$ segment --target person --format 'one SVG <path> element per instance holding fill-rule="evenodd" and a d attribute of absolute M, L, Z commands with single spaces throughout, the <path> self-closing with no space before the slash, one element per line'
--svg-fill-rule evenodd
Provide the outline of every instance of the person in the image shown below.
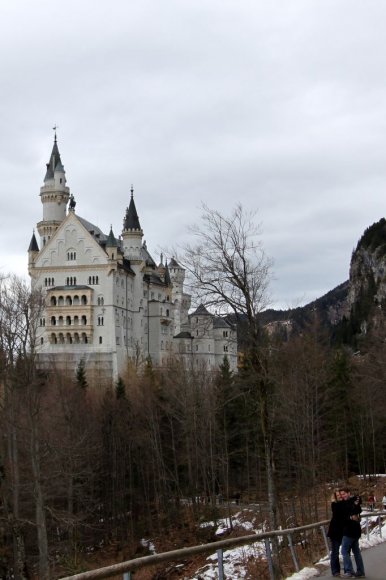
<path fill-rule="evenodd" d="M 360 515 L 361 511 L 361 498 L 358 496 L 351 497 L 349 490 L 343 488 L 340 492 L 343 501 L 344 509 L 343 533 L 341 549 L 343 559 L 344 573 L 343 577 L 350 578 L 356 577 L 358 578 L 365 577 L 365 573 L 364 566 L 359 546 L 359 539 L 361 535 Z M 354 572 L 350 554 L 350 550 L 353 553 L 357 570 Z"/>
<path fill-rule="evenodd" d="M 335 491 L 331 498 L 331 503 L 332 517 L 329 524 L 327 535 L 330 540 L 331 549 L 330 556 L 330 562 L 331 572 L 333 577 L 340 577 L 340 569 L 339 552 L 342 540 L 345 511 L 345 507 L 341 495 L 339 491 Z"/>
<path fill-rule="evenodd" d="M 376 498 L 375 497 L 373 494 L 371 494 L 368 496 L 368 500 L 369 510 L 372 511 L 375 509 Z"/>
<path fill-rule="evenodd" d="M 385 494 L 382 499 L 382 501 L 383 509 L 386 510 L 386 494 Z"/>

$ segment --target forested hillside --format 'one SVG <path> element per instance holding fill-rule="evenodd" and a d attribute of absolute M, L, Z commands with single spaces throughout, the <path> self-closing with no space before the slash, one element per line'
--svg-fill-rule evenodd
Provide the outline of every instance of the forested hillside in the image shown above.
<path fill-rule="evenodd" d="M 236 376 L 231 374 L 226 360 L 218 373 L 183 368 L 177 363 L 162 372 L 147 366 L 144 372 L 129 367 L 126 375 L 108 389 L 89 382 L 85 368 L 75 372 L 41 374 L 34 364 L 33 354 L 26 348 L 33 318 L 33 301 L 27 289 L 16 281 L 1 287 L 1 423 L 3 427 L 1 454 L 1 575 L 19 566 L 19 578 L 46 568 L 51 578 L 87 567 L 90 551 L 111 556 L 111 547 L 128 558 L 139 552 L 141 537 L 163 535 L 165 549 L 211 538 L 197 527 L 202 518 L 215 514 L 214 498 L 240 497 L 244 502 L 267 500 L 268 486 L 265 441 L 267 435 L 272 446 L 279 524 L 288 517 L 288 498 L 302 498 L 295 513 L 300 524 L 318 518 L 316 495 L 320 493 L 319 484 L 333 480 L 345 481 L 352 473 L 373 473 L 385 470 L 385 375 L 383 343 L 374 344 L 365 357 L 352 357 L 349 351 L 331 347 L 323 330 L 315 323 L 298 336 L 287 342 L 274 341 L 261 343 L 265 363 L 256 379 L 269 386 L 265 399 L 253 385 L 247 360 Z M 258 416 L 266 412 L 266 422 L 262 424 Z"/>

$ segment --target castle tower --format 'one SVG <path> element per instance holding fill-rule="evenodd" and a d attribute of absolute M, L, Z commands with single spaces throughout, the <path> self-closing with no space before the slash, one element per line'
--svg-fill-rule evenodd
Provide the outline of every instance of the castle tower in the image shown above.
<path fill-rule="evenodd" d="M 44 184 L 40 189 L 40 195 L 43 208 L 43 219 L 36 225 L 39 233 L 41 242 L 40 247 L 44 246 L 46 242 L 50 239 L 66 216 L 66 209 L 70 194 L 70 190 L 66 185 L 66 178 L 57 143 L 56 132 L 54 142 L 49 162 L 47 164 L 46 174 L 44 180 Z"/>
<path fill-rule="evenodd" d="M 124 257 L 132 261 L 137 261 L 141 260 L 141 253 L 143 232 L 141 228 L 133 196 L 134 192 L 133 185 L 131 188 L 131 197 L 129 207 L 127 208 L 123 226 L 122 236 Z"/>

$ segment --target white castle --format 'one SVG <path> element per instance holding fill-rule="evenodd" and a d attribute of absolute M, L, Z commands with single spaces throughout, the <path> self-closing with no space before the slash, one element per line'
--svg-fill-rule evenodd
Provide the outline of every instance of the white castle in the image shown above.
<path fill-rule="evenodd" d="M 132 187 L 130 202 L 125 214 L 122 233 L 117 240 L 111 229 L 107 236 L 96 226 L 76 214 L 75 201 L 68 188 L 55 133 L 54 143 L 40 195 L 43 208 L 43 219 L 37 223 L 40 244 L 33 233 L 28 252 L 32 288 L 43 290 L 44 304 L 37 335 L 37 353 L 39 365 L 47 368 L 51 366 L 74 372 L 81 360 L 92 375 L 115 380 L 124 373 L 130 363 L 139 366 L 149 360 L 154 367 L 167 367 L 177 358 L 185 365 L 213 370 L 221 364 L 226 356 L 233 371 L 237 365 L 237 337 L 235 327 L 222 318 L 214 316 L 202 305 L 189 315 L 191 296 L 184 291 L 185 271 L 174 258 L 164 262 L 162 255 L 158 267 L 147 249 L 137 212 Z"/>

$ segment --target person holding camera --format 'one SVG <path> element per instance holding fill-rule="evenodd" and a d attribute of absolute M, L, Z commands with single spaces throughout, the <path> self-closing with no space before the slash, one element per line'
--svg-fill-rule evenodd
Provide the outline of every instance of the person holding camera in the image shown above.
<path fill-rule="evenodd" d="M 361 500 L 360 496 L 351 496 L 348 489 L 339 490 L 344 504 L 344 514 L 343 531 L 342 546 L 341 550 L 343 559 L 344 571 L 343 577 L 348 578 L 360 578 L 365 576 L 364 566 L 359 546 L 359 539 L 361 535 L 360 515 L 361 511 Z M 355 560 L 357 571 L 354 572 L 350 554 L 351 550 Z"/>

